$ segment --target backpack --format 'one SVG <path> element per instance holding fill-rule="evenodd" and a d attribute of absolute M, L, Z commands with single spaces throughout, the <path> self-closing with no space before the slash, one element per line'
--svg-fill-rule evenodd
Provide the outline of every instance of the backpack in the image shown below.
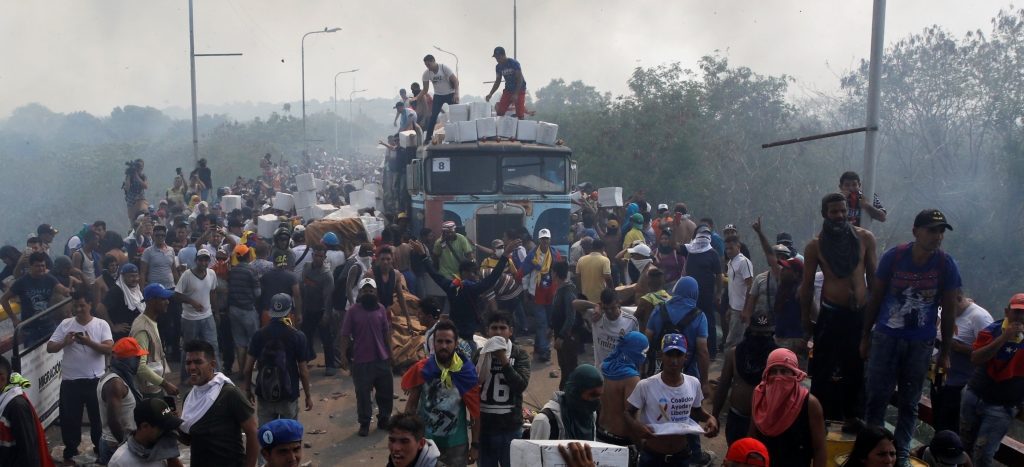
<path fill-rule="evenodd" d="M 334 285 L 332 293 L 332 304 L 334 309 L 341 310 L 347 309 L 348 292 L 347 281 L 351 268 L 355 266 L 357 262 L 355 258 L 349 258 L 341 265 L 336 267 L 332 273 Z"/>
<path fill-rule="evenodd" d="M 702 312 L 699 308 L 695 308 L 689 312 L 679 321 L 675 323 L 671 322 L 668 311 L 666 301 L 658 305 L 656 311 L 660 310 L 661 322 L 661 329 L 653 345 L 659 347 L 665 335 L 675 333 L 683 335 L 687 340 L 688 348 L 686 353 L 683 367 L 684 371 L 691 365 L 694 360 L 695 353 L 692 348 L 694 339 L 692 339 L 685 332 L 689 325 L 699 317 Z M 658 358 L 648 358 L 648 370 L 651 375 L 656 373 Z M 660 356 L 660 350 L 657 354 Z"/>
<path fill-rule="evenodd" d="M 292 383 L 287 366 L 287 353 L 285 349 L 285 339 L 290 336 L 290 332 L 286 335 L 280 336 L 267 342 L 261 350 L 258 361 L 258 372 L 256 380 L 257 393 L 264 402 L 278 402 L 290 400 Z"/>
<path fill-rule="evenodd" d="M 559 421 L 557 417 L 551 409 L 544 407 L 541 411 L 547 418 L 549 423 L 550 429 L 549 440 L 559 440 L 560 436 Z"/>

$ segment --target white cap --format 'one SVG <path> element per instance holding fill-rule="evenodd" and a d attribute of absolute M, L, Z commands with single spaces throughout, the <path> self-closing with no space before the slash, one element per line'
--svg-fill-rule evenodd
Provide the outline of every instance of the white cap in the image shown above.
<path fill-rule="evenodd" d="M 196 257 L 207 256 L 205 257 L 210 258 L 214 255 L 208 250 L 204 248 L 205 249 L 200 249 L 197 253 Z"/>
<path fill-rule="evenodd" d="M 661 204 L 659 204 L 657 209 L 660 211 L 663 210 L 668 210 L 669 208 L 667 204 L 663 203 Z"/>
<path fill-rule="evenodd" d="M 551 238 L 551 234 L 550 230 L 546 229 L 540 229 L 538 235 L 538 239 L 546 238 L 550 239 Z"/>
<path fill-rule="evenodd" d="M 637 254 L 641 255 L 645 257 L 651 257 L 651 249 L 645 244 L 641 243 L 641 244 L 635 246 L 627 250 L 629 254 Z"/>
<path fill-rule="evenodd" d="M 359 290 L 368 285 L 376 289 L 377 287 L 376 283 L 374 279 L 369 277 L 364 277 L 359 281 L 356 289 Z"/>

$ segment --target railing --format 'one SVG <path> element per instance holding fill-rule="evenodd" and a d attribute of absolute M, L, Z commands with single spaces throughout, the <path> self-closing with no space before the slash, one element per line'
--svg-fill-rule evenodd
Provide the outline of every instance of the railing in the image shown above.
<path fill-rule="evenodd" d="M 21 322 L 14 330 L 12 360 L 12 367 L 32 382 L 32 386 L 27 390 L 27 394 L 32 402 L 44 426 L 48 426 L 54 422 L 59 415 L 59 400 L 61 352 L 51 354 L 46 351 L 45 346 L 49 336 L 23 346 L 21 342 L 21 334 L 26 327 L 45 319 L 51 319 L 52 315 L 71 302 L 71 298 L 65 298 L 41 312 Z M 29 361 L 24 366 L 23 359 Z"/>

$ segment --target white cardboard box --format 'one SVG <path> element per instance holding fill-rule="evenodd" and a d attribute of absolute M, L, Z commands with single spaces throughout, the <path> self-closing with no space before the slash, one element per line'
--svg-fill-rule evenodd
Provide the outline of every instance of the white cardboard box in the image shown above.
<path fill-rule="evenodd" d="M 623 206 L 622 193 L 622 187 L 604 187 L 598 189 L 598 202 L 600 206 L 604 207 L 619 206 Z"/>
<path fill-rule="evenodd" d="M 315 177 L 310 173 L 296 175 L 296 183 L 298 191 L 307 191 L 316 190 Z"/>
<path fill-rule="evenodd" d="M 271 239 L 280 222 L 278 216 L 270 214 L 258 216 L 257 227 L 257 234 L 265 239 Z"/>
<path fill-rule="evenodd" d="M 497 117 L 488 117 L 486 118 L 482 118 L 475 120 L 477 139 L 497 138 Z"/>
<path fill-rule="evenodd" d="M 527 120 L 522 120 L 517 123 L 517 134 L 516 139 L 520 141 L 534 141 L 537 139 L 538 123 L 537 121 Z"/>
<path fill-rule="evenodd" d="M 399 133 L 399 146 L 403 148 L 411 148 L 417 146 L 417 136 L 415 130 L 407 130 Z"/>
<path fill-rule="evenodd" d="M 273 207 L 278 210 L 285 211 L 291 211 L 294 207 L 294 199 L 292 195 L 288 193 L 281 192 L 277 192 L 273 201 Z"/>
<path fill-rule="evenodd" d="M 449 104 L 446 114 L 449 122 L 470 121 L 470 104 Z"/>
<path fill-rule="evenodd" d="M 310 208 L 316 204 L 317 204 L 317 192 L 313 190 L 306 190 L 297 192 L 293 196 L 295 207 L 301 209 L 306 208 Z"/>
<path fill-rule="evenodd" d="M 477 140 L 476 123 L 471 121 L 461 121 L 457 123 L 458 125 L 458 142 L 473 142 Z"/>
<path fill-rule="evenodd" d="M 316 219 L 321 219 L 334 212 L 338 209 L 336 206 L 329 204 L 317 204 L 311 208 L 312 213 L 312 217 Z"/>
<path fill-rule="evenodd" d="M 314 220 L 313 214 L 314 208 L 312 207 L 305 208 L 297 208 L 297 215 L 301 217 L 304 221 L 308 222 L 309 221 Z"/>
<path fill-rule="evenodd" d="M 574 440 L 518 440 L 512 440 L 510 452 L 511 467 L 563 467 L 567 465 L 558 450 L 558 445 L 566 445 Z M 590 441 L 576 441 L 589 444 L 595 465 L 601 467 L 623 467 L 628 465 L 629 457 L 628 447 Z"/>
<path fill-rule="evenodd" d="M 474 120 L 490 117 L 492 109 L 490 103 L 486 102 L 473 102 L 469 104 L 469 120 Z"/>
<path fill-rule="evenodd" d="M 518 124 L 519 120 L 517 118 L 509 116 L 504 116 L 500 117 L 497 117 L 497 136 L 500 138 L 512 139 L 516 138 Z"/>
<path fill-rule="evenodd" d="M 242 203 L 241 196 L 237 195 L 226 195 L 221 198 L 221 205 L 223 213 L 229 213 L 234 210 L 241 209 Z"/>
<path fill-rule="evenodd" d="M 546 122 L 540 122 L 538 125 L 536 139 L 537 143 L 547 145 L 554 145 L 557 140 L 558 126 L 559 125 Z"/>
<path fill-rule="evenodd" d="M 358 190 L 350 193 L 349 196 L 350 205 L 358 211 L 358 210 L 371 207 L 376 207 L 376 194 L 370 191 L 364 190 Z"/>

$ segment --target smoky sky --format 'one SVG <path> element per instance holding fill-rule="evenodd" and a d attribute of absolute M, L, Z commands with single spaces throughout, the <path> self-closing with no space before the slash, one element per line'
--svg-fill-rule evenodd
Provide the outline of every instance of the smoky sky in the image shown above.
<path fill-rule="evenodd" d="M 300 39 L 305 32 L 340 26 L 340 33 L 310 35 L 306 40 L 306 99 L 331 100 L 336 72 L 356 68 L 355 89 L 367 89 L 364 97 L 395 97 L 398 90 L 421 78 L 423 54 L 432 53 L 454 69 L 455 59 L 432 48 L 436 45 L 458 54 L 462 94 L 485 95 L 494 76 L 493 46 L 501 45 L 513 53 L 513 0 L 358 1 L 289 0 L 195 0 L 195 40 L 197 53 L 243 52 L 243 57 L 197 59 L 198 101 L 201 114 L 203 104 L 298 101 L 300 97 Z M 518 56 L 531 91 L 554 79 L 581 80 L 601 91 L 622 94 L 633 68 L 679 61 L 692 68 L 700 56 L 719 50 L 733 65 L 746 65 L 761 73 L 790 75 L 797 80 L 793 93 L 836 90 L 839 76 L 868 55 L 872 4 L 870 0 L 677 1 L 629 0 L 518 0 Z M 187 0 L 141 1 L 133 0 L 3 0 L 0 16 L 0 90 L 0 119 L 21 105 L 36 101 L 58 112 L 86 111 L 105 116 L 114 107 L 128 104 L 188 108 L 189 81 Z M 1010 4 L 998 1 L 902 0 L 888 2 L 886 37 L 887 44 L 935 23 L 959 35 L 969 30 L 990 31 L 990 19 Z M 338 79 L 338 99 L 346 99 L 353 89 L 352 74 Z"/>

